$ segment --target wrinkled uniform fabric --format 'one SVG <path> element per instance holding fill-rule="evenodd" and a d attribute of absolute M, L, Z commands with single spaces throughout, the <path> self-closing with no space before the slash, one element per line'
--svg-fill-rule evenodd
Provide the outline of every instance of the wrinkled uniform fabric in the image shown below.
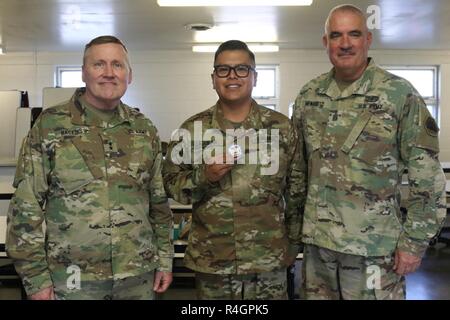
<path fill-rule="evenodd" d="M 13 259 L 17 271 L 22 278 L 27 293 L 32 294 L 53 284 L 57 293 L 59 287 L 66 287 L 66 282 L 74 269 L 67 270 L 73 265 L 80 271 L 81 281 L 114 280 L 135 276 L 154 270 L 171 271 L 172 266 L 173 248 L 171 236 L 172 216 L 162 183 L 160 142 L 154 125 L 140 113 L 122 103 L 118 105 L 115 117 L 107 123 L 93 116 L 79 100 L 85 89 L 78 89 L 70 101 L 44 110 L 24 141 L 15 176 L 14 185 L 17 189 L 11 202 L 8 214 L 7 253 Z M 43 223 L 46 229 L 44 234 Z"/>
<path fill-rule="evenodd" d="M 396 248 L 421 257 L 431 238 L 435 236 L 441 226 L 446 214 L 445 195 L 445 178 L 438 159 L 438 128 L 417 91 L 407 81 L 378 68 L 372 60 L 361 77 L 341 93 L 334 80 L 332 71 L 313 80 L 304 86 L 295 102 L 294 121 L 305 140 L 308 163 L 308 190 L 303 229 L 303 242 L 345 253 L 366 256 L 388 256 Z M 400 186 L 404 169 L 408 170 L 409 187 L 408 212 L 406 221 L 402 224 L 400 214 Z"/>
<path fill-rule="evenodd" d="M 362 76 L 341 92 L 334 78 L 334 70 L 320 76 L 306 84 L 301 90 L 294 107 L 293 122 L 305 141 L 304 153 L 308 163 L 308 194 L 305 206 L 302 237 L 304 243 L 328 250 L 330 254 L 341 254 L 353 255 L 356 264 L 359 257 L 369 257 L 364 261 L 389 260 L 397 249 L 422 258 L 430 240 L 439 232 L 446 215 L 445 190 L 445 177 L 439 162 L 438 128 L 419 93 L 405 80 L 387 72 L 376 66 L 371 59 Z M 313 261 L 323 261 L 320 257 L 310 256 L 310 277 L 305 280 L 312 293 L 321 291 L 321 283 L 328 283 L 332 288 L 332 283 L 320 275 L 319 266 L 314 266 Z M 400 189 L 402 176 L 408 170 L 409 199 L 401 199 Z M 391 265 L 380 263 L 378 267 L 389 272 L 388 278 L 394 279 L 395 275 Z M 408 214 L 404 222 L 400 210 L 401 201 L 405 203 Z M 394 292 L 385 295 L 393 298 L 401 297 Z M 399 286 L 387 285 L 393 290 Z M 304 256 L 308 261 L 308 249 Z M 315 278 L 321 281 L 313 283 Z"/>
<path fill-rule="evenodd" d="M 258 132 L 262 129 L 268 130 L 267 148 L 261 147 L 270 153 L 271 138 L 269 133 L 279 131 L 279 170 L 273 175 L 261 175 L 261 162 L 252 165 L 247 159 L 245 164 L 237 164 L 218 182 L 210 183 L 205 176 L 205 163 L 193 164 L 187 163 L 176 165 L 172 158 L 172 151 L 179 144 L 178 140 L 171 142 L 164 162 L 163 175 L 167 193 L 177 201 L 184 204 L 193 204 L 192 224 L 184 260 L 186 266 L 198 272 L 214 274 L 246 274 L 272 271 L 286 266 L 289 258 L 296 255 L 300 242 L 301 214 L 305 196 L 305 174 L 304 161 L 298 160 L 298 142 L 300 138 L 286 116 L 258 105 L 253 101 L 250 113 L 240 126 L 244 130 Z M 188 119 L 180 128 L 187 130 L 194 138 L 194 127 L 200 123 L 202 128 L 201 136 L 209 129 L 219 129 L 225 142 L 226 129 L 234 129 L 233 125 L 224 118 L 220 105 L 216 105 Z M 247 156 L 250 152 L 248 143 L 243 153 Z M 202 143 L 205 148 L 211 143 L 208 139 Z M 190 144 L 198 143 L 193 139 Z"/>

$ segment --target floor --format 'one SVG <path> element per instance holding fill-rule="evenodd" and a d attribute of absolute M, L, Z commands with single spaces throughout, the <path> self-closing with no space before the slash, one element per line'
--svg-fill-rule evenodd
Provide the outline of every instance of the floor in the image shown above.
<path fill-rule="evenodd" d="M 442 243 L 439 243 L 428 249 L 424 258 L 421 266 L 417 272 L 411 275 L 406 278 L 407 294 L 407 300 L 450 300 L 450 245 L 446 245 Z M 448 234 L 446 238 L 450 238 L 450 234 Z"/>
<path fill-rule="evenodd" d="M 407 300 L 450 300 L 450 244 L 438 243 L 433 246 L 430 246 L 426 253 L 421 266 L 417 272 L 407 277 Z M 156 298 L 163 300 L 196 300 L 193 277 L 177 277 L 167 292 Z M 3 281 L 0 276 L 0 300 L 11 299 L 20 299 L 20 289 L 11 285 L 11 281 Z M 450 238 L 450 233 L 446 233 L 445 237 Z M 299 261 L 298 268 L 301 265 Z M 298 277 L 295 282 L 298 283 Z M 298 287 L 295 292 L 298 293 Z"/>
<path fill-rule="evenodd" d="M 439 243 L 429 247 L 418 271 L 411 275 L 407 276 L 406 280 L 407 292 L 407 300 L 450 300 L 450 244 Z M 167 300 L 196 300 L 195 296 L 194 281 L 184 278 L 176 278 L 170 289 L 164 294 L 159 296 L 158 299 Z M 450 240 L 450 232 L 444 236 Z M 296 276 L 296 285 L 299 280 Z M 298 293 L 298 287 L 295 292 Z"/>

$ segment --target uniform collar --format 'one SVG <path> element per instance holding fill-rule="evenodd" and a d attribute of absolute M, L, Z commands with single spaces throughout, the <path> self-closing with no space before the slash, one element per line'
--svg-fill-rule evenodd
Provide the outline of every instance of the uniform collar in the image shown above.
<path fill-rule="evenodd" d="M 368 64 L 364 72 L 361 77 L 348 86 L 345 90 L 341 92 L 334 78 L 335 70 L 334 68 L 329 72 L 323 82 L 319 86 L 316 93 L 326 95 L 333 99 L 346 98 L 352 95 L 365 95 L 373 86 L 376 66 L 372 58 L 368 58 Z"/>
<path fill-rule="evenodd" d="M 245 119 L 242 123 L 242 127 L 246 130 L 251 129 L 259 129 L 263 128 L 260 110 L 258 105 L 254 99 L 252 99 L 251 108 L 249 113 Z M 212 126 L 220 129 L 225 132 L 226 129 L 235 129 L 230 122 L 225 120 L 222 109 L 219 100 L 213 108 Z"/>
<path fill-rule="evenodd" d="M 105 128 L 109 128 L 115 126 L 124 122 L 131 122 L 131 118 L 129 112 L 122 102 L 120 100 L 118 107 L 117 106 L 118 115 L 112 119 L 112 121 L 107 123 L 96 117 L 89 117 L 86 108 L 80 100 L 80 97 L 85 93 L 86 89 L 84 88 L 78 88 L 73 95 L 69 102 L 69 110 L 72 124 L 76 125 L 87 126 L 91 126 Z"/>

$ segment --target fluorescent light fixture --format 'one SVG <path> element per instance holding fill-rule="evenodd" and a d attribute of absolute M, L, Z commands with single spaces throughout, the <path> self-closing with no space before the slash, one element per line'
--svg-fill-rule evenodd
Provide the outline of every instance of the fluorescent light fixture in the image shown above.
<path fill-rule="evenodd" d="M 313 0 L 158 0 L 157 2 L 159 6 L 175 6 L 179 7 L 190 6 L 307 6 L 312 4 Z"/>
<path fill-rule="evenodd" d="M 277 45 L 271 45 L 265 44 L 261 45 L 257 44 L 251 45 L 253 44 L 248 44 L 249 49 L 254 52 L 278 52 L 279 50 L 279 46 Z M 192 48 L 193 52 L 208 53 L 215 52 L 220 44 L 215 44 L 217 45 L 194 45 Z"/>
<path fill-rule="evenodd" d="M 276 30 L 274 26 L 270 24 L 266 24 L 234 23 L 230 23 L 228 24 L 223 24 L 215 26 L 207 31 L 195 32 L 194 38 L 196 43 L 220 43 L 231 39 L 235 39 L 251 43 L 270 43 L 277 42 L 278 38 Z"/>
<path fill-rule="evenodd" d="M 114 27 L 115 23 L 115 16 L 111 13 L 110 4 L 107 3 L 103 4 L 95 4 L 95 10 L 98 10 L 99 14 L 83 14 L 80 5 L 70 5 L 62 8 L 62 14 L 59 15 L 60 22 L 60 27 L 58 28 L 60 40 L 65 44 L 69 45 L 73 45 L 81 43 L 87 43 L 91 39 L 97 36 L 100 29 L 102 34 L 110 35 L 114 35 L 115 31 Z"/>

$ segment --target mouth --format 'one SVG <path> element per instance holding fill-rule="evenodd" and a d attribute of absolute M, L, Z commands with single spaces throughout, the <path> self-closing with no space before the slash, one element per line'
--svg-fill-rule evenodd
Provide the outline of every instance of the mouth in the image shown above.
<path fill-rule="evenodd" d="M 241 85 L 237 84 L 231 84 L 224 86 L 228 89 L 237 89 L 241 87 Z"/>
<path fill-rule="evenodd" d="M 356 54 L 354 53 L 342 53 L 337 56 L 341 58 L 347 58 L 352 57 Z"/>

